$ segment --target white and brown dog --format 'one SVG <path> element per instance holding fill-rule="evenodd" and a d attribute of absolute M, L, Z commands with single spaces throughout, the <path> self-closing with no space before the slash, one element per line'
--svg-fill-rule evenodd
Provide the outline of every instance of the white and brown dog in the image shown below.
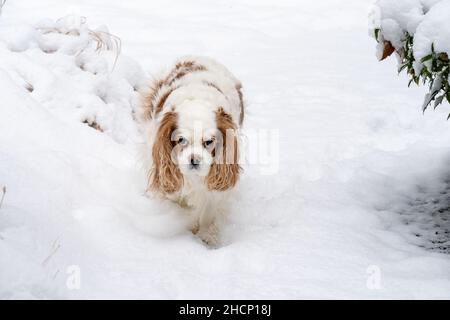
<path fill-rule="evenodd" d="M 175 201 L 187 211 L 192 219 L 191 231 L 210 245 L 217 245 L 219 240 L 219 227 L 227 210 L 226 205 L 228 196 L 237 183 L 241 169 L 239 162 L 239 129 L 243 122 L 244 110 L 241 83 L 222 65 L 208 58 L 202 57 L 185 57 L 178 60 L 173 68 L 154 80 L 144 98 L 143 118 L 145 127 L 148 176 L 149 191 Z"/>

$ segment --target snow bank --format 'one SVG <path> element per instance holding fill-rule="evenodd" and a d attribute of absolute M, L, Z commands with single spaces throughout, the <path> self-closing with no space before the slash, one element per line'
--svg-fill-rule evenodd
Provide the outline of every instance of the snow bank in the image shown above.
<path fill-rule="evenodd" d="M 33 26 L 11 22 L 6 19 L 0 19 L 0 59 L 3 69 L 16 84 L 28 91 L 33 99 L 64 121 L 75 121 L 83 122 L 108 134 L 118 142 L 137 141 L 138 137 L 133 118 L 139 101 L 138 89 L 144 78 L 144 73 L 138 64 L 120 53 L 120 40 L 110 34 L 105 26 L 95 30 L 89 29 L 84 17 L 68 16 L 54 22 L 50 20 L 42 21 Z"/>
<path fill-rule="evenodd" d="M 68 266 L 65 260 L 63 269 L 54 254 L 76 259 L 80 248 L 95 261 L 96 251 L 93 238 L 102 238 L 107 229 L 101 221 L 105 219 L 119 226 L 128 225 L 135 232 L 153 236 L 171 236 L 185 230 L 185 224 L 178 208 L 169 203 L 151 202 L 143 193 L 145 187 L 144 174 L 139 171 L 134 147 L 139 140 L 138 130 L 133 116 L 139 97 L 136 90 L 145 76 L 137 63 L 109 49 L 109 35 L 106 31 L 90 31 L 82 18 L 68 17 L 55 22 L 46 21 L 33 26 L 0 19 L 0 90 L 1 94 L 0 117 L 0 180 L 8 189 L 0 211 L 0 297 L 5 298 L 62 298 L 54 283 L 65 287 L 64 281 L 55 280 L 58 274 L 64 274 Z M 98 50 L 99 44 L 108 46 L 105 50 Z M 90 232 L 80 233 L 85 225 Z"/>

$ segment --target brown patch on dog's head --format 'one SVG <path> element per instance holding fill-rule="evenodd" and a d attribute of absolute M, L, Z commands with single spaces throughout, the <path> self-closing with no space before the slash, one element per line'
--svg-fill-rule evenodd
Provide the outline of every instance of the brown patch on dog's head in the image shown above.
<path fill-rule="evenodd" d="M 206 84 L 206 85 L 211 87 L 215 89 L 222 94 L 223 94 L 223 92 L 218 86 L 211 82 L 205 81 L 204 80 L 204 84 Z"/>
<path fill-rule="evenodd" d="M 218 129 L 220 134 L 218 135 L 215 150 L 215 157 L 206 180 L 209 190 L 224 191 L 234 187 L 238 180 L 241 169 L 240 165 L 238 163 L 239 153 L 236 126 L 232 119 L 233 118 L 220 107 L 216 112 L 216 120 Z"/>
<path fill-rule="evenodd" d="M 179 87 L 174 87 L 176 88 L 171 88 L 168 90 L 163 94 L 161 96 L 158 101 L 158 102 L 155 107 L 155 113 L 157 114 L 162 111 L 162 110 L 167 99 L 173 91 L 177 89 Z"/>
<path fill-rule="evenodd" d="M 205 71 L 207 70 L 205 66 L 199 64 L 193 61 L 184 61 L 176 64 L 175 68 L 174 68 L 165 80 L 165 83 L 170 86 L 171 85 L 177 80 L 181 78 L 190 73 L 200 71 Z"/>
<path fill-rule="evenodd" d="M 172 152 L 174 145 L 173 141 L 171 141 L 172 134 L 177 128 L 177 114 L 174 112 L 167 112 L 164 116 L 159 127 L 152 150 L 153 166 L 149 175 L 149 189 L 163 194 L 172 193 L 178 191 L 181 187 L 183 183 L 183 177 L 178 167 L 172 158 Z"/>
<path fill-rule="evenodd" d="M 150 85 L 149 91 L 148 94 L 143 97 L 143 108 L 142 115 L 144 119 L 151 119 L 154 111 L 156 108 L 155 106 L 157 101 L 156 101 L 161 89 L 162 89 L 164 82 L 161 80 L 154 80 Z"/>

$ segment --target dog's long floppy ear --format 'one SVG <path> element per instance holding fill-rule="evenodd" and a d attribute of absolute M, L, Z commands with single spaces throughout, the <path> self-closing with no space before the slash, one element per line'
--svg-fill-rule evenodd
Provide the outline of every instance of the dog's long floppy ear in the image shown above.
<path fill-rule="evenodd" d="M 156 191 L 162 193 L 172 193 L 177 191 L 181 188 L 183 181 L 182 175 L 178 167 L 172 158 L 173 142 L 171 138 L 172 133 L 177 129 L 177 114 L 174 112 L 167 112 L 164 116 L 160 124 L 155 140 L 152 151 L 153 165 L 149 174 L 149 190 Z"/>
<path fill-rule="evenodd" d="M 216 120 L 219 133 L 217 139 L 214 160 L 206 180 L 209 190 L 224 191 L 233 187 L 237 183 L 241 169 L 240 165 L 238 163 L 239 156 L 238 141 L 236 126 L 232 119 L 233 118 L 220 107 L 216 112 Z"/>

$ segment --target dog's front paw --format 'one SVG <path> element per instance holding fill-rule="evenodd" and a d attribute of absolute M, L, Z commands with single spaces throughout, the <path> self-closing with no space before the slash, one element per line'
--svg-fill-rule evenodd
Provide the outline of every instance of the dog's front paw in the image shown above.
<path fill-rule="evenodd" d="M 191 229 L 192 234 L 196 235 L 199 231 L 199 225 L 200 224 L 196 223 L 192 225 L 190 231 Z"/>
<path fill-rule="evenodd" d="M 216 224 L 211 224 L 209 227 L 200 229 L 197 233 L 197 236 L 206 244 L 211 247 L 217 247 L 220 243 L 220 236 L 219 229 Z"/>

